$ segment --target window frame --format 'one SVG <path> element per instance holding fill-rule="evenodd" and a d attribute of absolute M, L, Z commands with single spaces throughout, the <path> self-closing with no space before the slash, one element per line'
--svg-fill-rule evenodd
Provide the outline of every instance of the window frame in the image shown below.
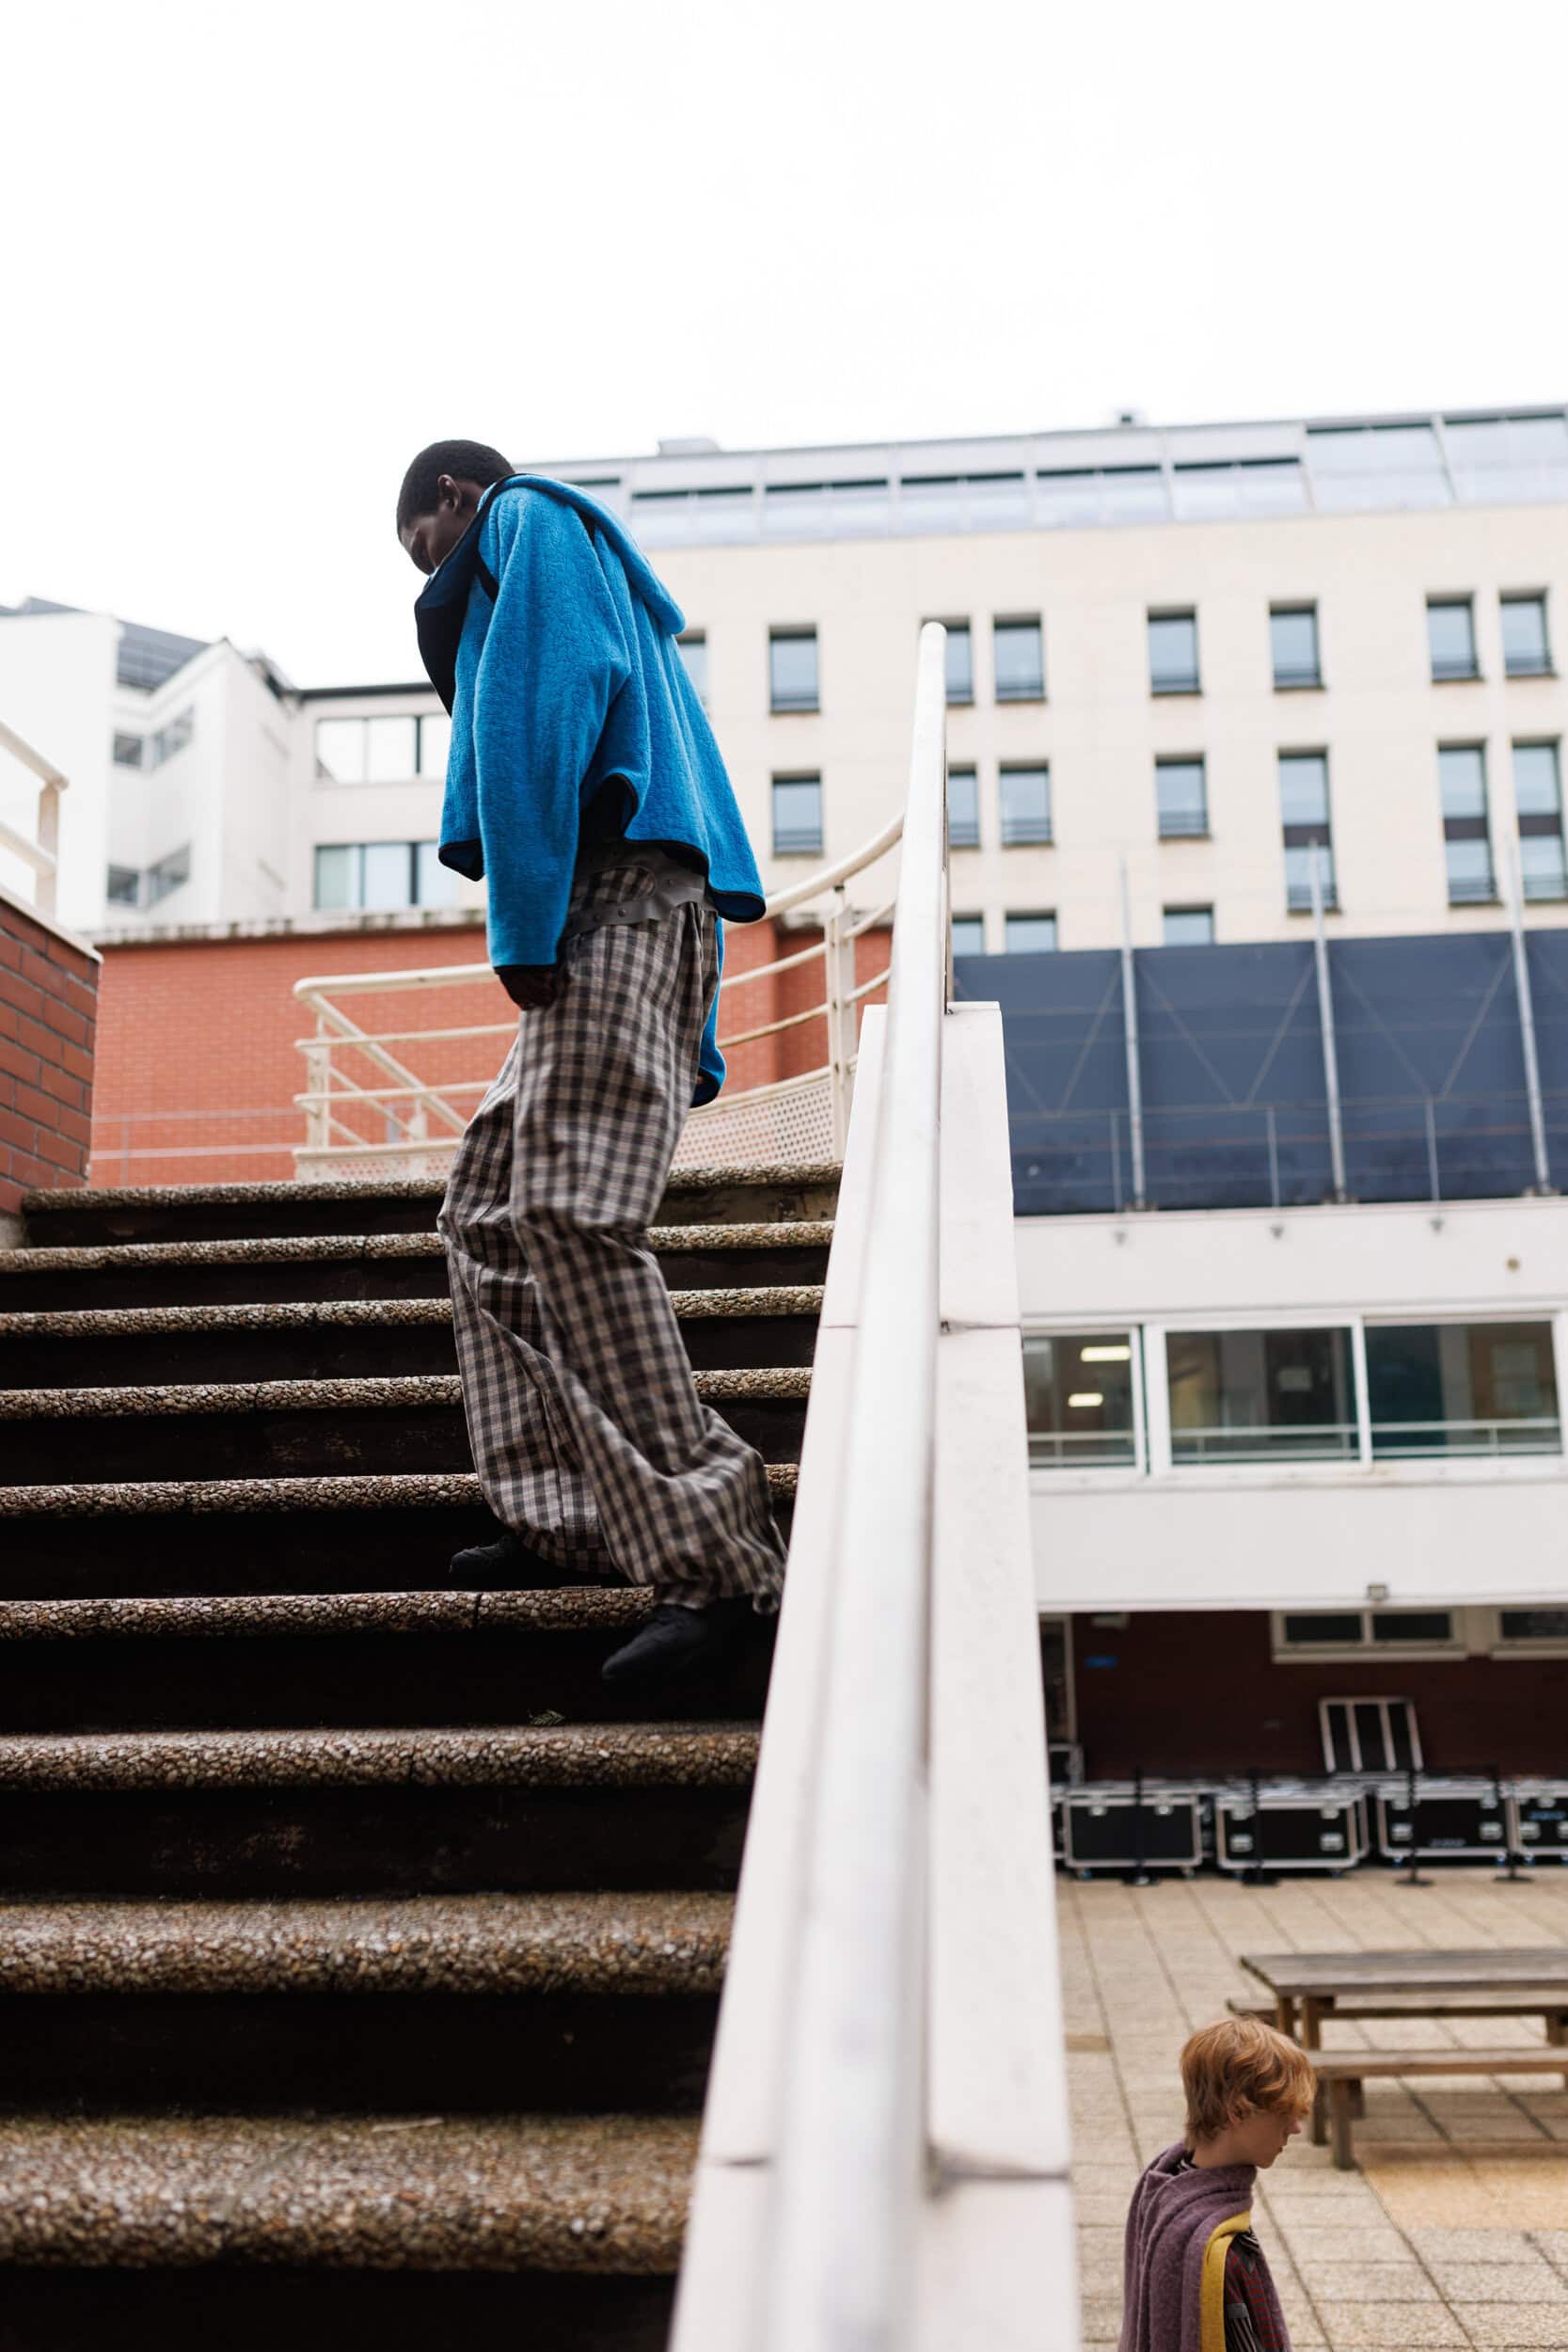
<path fill-rule="evenodd" d="M 1479 639 L 1476 625 L 1476 599 L 1473 593 L 1428 595 L 1425 604 L 1427 622 L 1427 646 L 1430 678 L 1432 685 L 1482 682 L 1483 675 L 1481 665 Z M 1470 664 L 1468 668 L 1440 667 L 1432 641 L 1431 617 L 1433 611 L 1461 610 L 1467 615 L 1470 648 Z"/>
<path fill-rule="evenodd" d="M 1008 614 L 992 615 L 992 682 L 993 699 L 997 704 L 1041 703 L 1047 699 L 1043 614 Z M 999 634 L 1006 630 L 1018 631 L 1032 630 L 1037 660 L 1037 681 L 1026 686 L 1003 688 L 997 658 Z"/>
<path fill-rule="evenodd" d="M 944 703 L 948 708 L 973 707 L 975 701 L 974 656 L 974 635 L 972 620 L 967 618 L 936 616 L 947 633 L 947 641 L 944 650 Z M 968 687 L 958 691 L 954 691 L 951 674 L 951 657 L 954 639 L 960 634 L 966 639 L 968 657 Z"/>
<path fill-rule="evenodd" d="M 686 630 L 675 640 L 678 657 L 704 709 L 709 707 L 708 690 L 711 682 L 708 668 L 708 640 L 705 628 Z M 702 684 L 698 683 L 687 656 L 688 649 L 701 649 Z"/>
<path fill-rule="evenodd" d="M 1052 1491 L 1063 1491 L 1063 1482 L 1079 1479 L 1131 1485 L 1149 1477 L 1151 1461 L 1145 1370 L 1144 1327 L 1133 1320 L 1122 1326 L 1112 1322 L 1100 1323 L 1081 1317 L 1027 1317 L 1021 1324 L 1021 1342 L 1036 1339 L 1101 1339 L 1109 1342 L 1126 1338 L 1131 1349 L 1131 1405 L 1133 1456 L 1132 1463 L 1056 1465 L 1027 1463 L 1030 1480 L 1046 1479 Z M 1029 1436 L 1026 1418 L 1026 1449 Z"/>
<path fill-rule="evenodd" d="M 949 917 L 950 938 L 950 952 L 955 958 L 958 955 L 988 954 L 990 950 L 986 936 L 987 926 L 984 912 L 951 912 Z M 952 928 L 960 922 L 979 924 L 982 943 L 978 948 L 959 948 L 952 940 Z"/>
<path fill-rule="evenodd" d="M 1449 1660 L 1470 1655 L 1464 1609 L 1446 1603 L 1430 1607 L 1398 1604 L 1308 1604 L 1270 1611 L 1271 1661 L 1276 1663 L 1337 1662 L 1356 1660 Z M 1288 1642 L 1284 1631 L 1287 1617 L 1301 1616 L 1358 1616 L 1361 1622 L 1361 1635 L 1356 1643 Z M 1447 1639 L 1402 1643 L 1375 1643 L 1370 1632 L 1373 1619 L 1431 1614 L 1446 1615 L 1449 1628 Z"/>
<path fill-rule="evenodd" d="M 825 854 L 825 800 L 821 771 L 772 772 L 769 777 L 769 834 L 770 854 L 776 858 L 821 856 Z M 777 792 L 780 787 L 798 787 L 806 785 L 814 786 L 816 791 L 817 824 L 815 843 L 781 848 L 779 838 Z"/>
<path fill-rule="evenodd" d="M 1208 793 L 1207 755 L 1202 753 L 1165 753 L 1156 755 L 1154 761 L 1157 837 L 1161 840 L 1206 840 L 1212 838 Z M 1167 825 L 1161 794 L 1162 771 L 1195 768 L 1198 771 L 1201 822 L 1196 825 L 1175 824 Z"/>
<path fill-rule="evenodd" d="M 1496 904 L 1498 900 L 1497 864 L 1491 831 L 1492 805 L 1485 739 L 1437 743 L 1440 812 L 1445 850 L 1446 881 L 1449 908 Z M 1450 816 L 1443 804 L 1443 761 L 1446 755 L 1473 754 L 1480 762 L 1481 811 L 1479 816 Z M 1486 854 L 1485 888 L 1463 891 L 1456 895 L 1447 854 L 1449 844 L 1474 841 L 1483 844 Z"/>
<path fill-rule="evenodd" d="M 768 630 L 768 711 L 770 716 L 819 714 L 821 708 L 820 648 L 816 625 L 770 625 Z M 774 647 L 784 644 L 810 644 L 813 652 L 811 687 L 809 700 L 804 693 L 780 695 L 775 671 Z"/>
<path fill-rule="evenodd" d="M 1316 599 L 1271 603 L 1269 610 L 1272 686 L 1275 692 L 1323 691 L 1324 686 L 1320 610 Z M 1311 675 L 1305 674 L 1281 675 L 1273 640 L 1273 624 L 1275 618 L 1296 618 L 1309 614 L 1312 624 L 1313 667 Z"/>
<path fill-rule="evenodd" d="M 998 765 L 999 843 L 1003 850 L 1051 847 L 1054 845 L 1053 809 L 1050 762 L 1047 758 L 1004 761 Z M 1006 782 L 1007 778 L 1026 775 L 1042 777 L 1044 786 L 1043 831 L 1020 831 L 1014 829 L 1021 823 L 1028 824 L 1037 820 L 1008 818 L 1006 803 Z"/>
<path fill-rule="evenodd" d="M 1212 903 L 1207 905 L 1162 906 L 1162 946 L 1211 946 L 1218 944 L 1214 907 Z M 1164 936 L 1164 926 L 1172 916 L 1191 916 L 1205 915 L 1209 923 L 1209 936 L 1203 940 L 1171 941 Z"/>
<path fill-rule="evenodd" d="M 1499 592 L 1499 636 L 1502 647 L 1504 676 L 1510 679 L 1556 676 L 1556 671 L 1552 654 L 1548 590 Z M 1517 663 L 1510 659 L 1502 615 L 1509 607 L 1530 605 L 1540 608 L 1542 652 L 1539 662 Z"/>
<path fill-rule="evenodd" d="M 1202 691 L 1201 646 L 1198 629 L 1198 610 L 1195 607 L 1149 608 L 1146 610 L 1146 660 L 1150 696 L 1162 698 L 1183 695 L 1199 695 Z M 1192 633 L 1192 669 L 1163 681 L 1155 674 L 1151 630 L 1155 623 L 1190 622 Z"/>
<path fill-rule="evenodd" d="M 1327 850 L 1327 872 L 1323 878 L 1323 905 L 1324 914 L 1339 912 L 1338 879 L 1335 853 L 1333 810 L 1333 784 L 1329 752 L 1326 746 L 1297 746 L 1276 748 L 1276 788 L 1280 812 L 1282 848 L 1286 852 L 1321 846 Z M 1287 760 L 1319 759 L 1323 765 L 1324 818 L 1320 821 L 1290 821 L 1285 818 L 1282 768 Z M 1296 896 L 1299 886 L 1291 882 L 1288 860 L 1286 866 L 1286 914 L 1312 914 L 1312 901 L 1309 884 L 1302 896 Z"/>
<path fill-rule="evenodd" d="M 1059 919 L 1055 910 L 1041 909 L 1037 910 L 1005 910 L 1003 919 L 1004 935 L 1003 953 L 1059 953 Z M 1048 948 L 1022 948 L 1013 946 L 1008 935 L 1010 926 L 1016 922 L 1049 922 L 1052 928 L 1052 942 Z"/>
<path fill-rule="evenodd" d="M 976 764 L 961 763 L 948 768 L 948 846 L 950 850 L 978 849 L 984 847 L 978 769 Z M 962 834 L 955 830 L 952 806 L 951 791 L 954 776 L 964 776 L 973 780 L 974 790 L 974 811 L 972 834 L 966 825 Z"/>

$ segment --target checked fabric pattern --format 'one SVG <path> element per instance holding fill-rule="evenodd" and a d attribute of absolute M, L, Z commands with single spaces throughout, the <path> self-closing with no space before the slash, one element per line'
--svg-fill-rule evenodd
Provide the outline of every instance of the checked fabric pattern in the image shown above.
<path fill-rule="evenodd" d="M 657 876 L 629 862 L 588 875 L 574 891 L 555 1003 L 521 1012 L 516 1041 L 459 1144 L 441 1212 L 467 1428 L 482 1491 L 498 1518 L 541 1555 L 578 1571 L 613 1570 L 688 1606 L 746 1594 L 763 1613 L 777 1608 L 784 1561 L 761 1456 L 699 1399 L 667 1287 L 647 1240 L 692 1094 L 703 1026 L 719 982 L 716 917 L 695 902 L 639 920 L 639 901 L 657 909 Z"/>

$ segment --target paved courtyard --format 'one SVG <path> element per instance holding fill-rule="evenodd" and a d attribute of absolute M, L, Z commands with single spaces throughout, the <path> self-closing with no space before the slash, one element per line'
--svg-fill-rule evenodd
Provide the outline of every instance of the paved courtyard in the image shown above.
<path fill-rule="evenodd" d="M 1354 2137 L 1359 2170 L 1335 2172 L 1327 2151 L 1298 2140 L 1262 2182 L 1257 2216 L 1298 2352 L 1407 2352 L 1408 2347 L 1568 2347 L 1568 2093 L 1561 2074 L 1370 2082 Z M 1264 1997 L 1238 1964 L 1243 1950 L 1482 1947 L 1568 1943 L 1568 1869 L 1544 1868 L 1526 1885 L 1499 1885 L 1489 1869 L 1437 1871 L 1432 1887 L 1402 1889 L 1382 1870 L 1335 1879 L 1300 1877 L 1257 1891 L 1212 1875 L 1135 1891 L 1115 1882 L 1059 1882 L 1061 1945 L 1073 2122 L 1085 2346 L 1114 2344 L 1119 2328 L 1122 2224 L 1137 2169 L 1181 2131 L 1178 2051 L 1189 2031 L 1222 2015 L 1231 1993 Z M 1540 2040 L 1537 2021 L 1504 2019 L 1329 2025 L 1324 2048 L 1453 2042 L 1496 2047 Z"/>

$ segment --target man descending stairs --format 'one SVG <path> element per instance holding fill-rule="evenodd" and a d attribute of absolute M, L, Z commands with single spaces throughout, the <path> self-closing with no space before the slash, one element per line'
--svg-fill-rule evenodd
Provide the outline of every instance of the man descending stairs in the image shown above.
<path fill-rule="evenodd" d="M 681 1699 L 678 1718 L 603 1688 L 598 1669 L 654 1603 L 631 1588 L 451 1589 L 448 1559 L 496 1535 L 469 1466 L 433 1183 L 407 1181 L 33 1196 L 24 1249 L 0 1254 L 0 2333 L 27 2352 L 61 2352 L 157 2328 L 166 2343 L 324 2345 L 370 2329 L 389 2351 L 502 2327 L 531 2345 L 660 2346 L 666 2332 L 766 1685 L 770 1625 L 758 1618 L 729 1683 Z M 777 1514 L 787 1529 L 838 1177 L 834 1168 L 677 1172 L 653 1235 L 702 1394 L 766 1459 Z"/>

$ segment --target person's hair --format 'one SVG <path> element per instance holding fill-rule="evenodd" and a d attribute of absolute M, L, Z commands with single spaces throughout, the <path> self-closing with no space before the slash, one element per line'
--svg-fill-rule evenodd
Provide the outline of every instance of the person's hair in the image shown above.
<path fill-rule="evenodd" d="M 1258 2019 L 1233 2016 L 1198 2030 L 1185 2042 L 1180 2065 L 1186 2100 L 1186 2131 L 1189 2144 L 1214 2139 L 1229 2127 L 1239 2111 L 1306 2114 L 1315 2095 L 1315 2077 L 1308 2057 L 1297 2044 Z"/>
<path fill-rule="evenodd" d="M 467 439 L 448 439 L 429 445 L 415 457 L 405 472 L 398 498 L 396 524 L 399 534 L 418 516 L 435 512 L 438 501 L 437 484 L 443 473 L 456 480 L 474 482 L 483 489 L 507 478 L 515 470 L 506 458 L 493 447 Z"/>

